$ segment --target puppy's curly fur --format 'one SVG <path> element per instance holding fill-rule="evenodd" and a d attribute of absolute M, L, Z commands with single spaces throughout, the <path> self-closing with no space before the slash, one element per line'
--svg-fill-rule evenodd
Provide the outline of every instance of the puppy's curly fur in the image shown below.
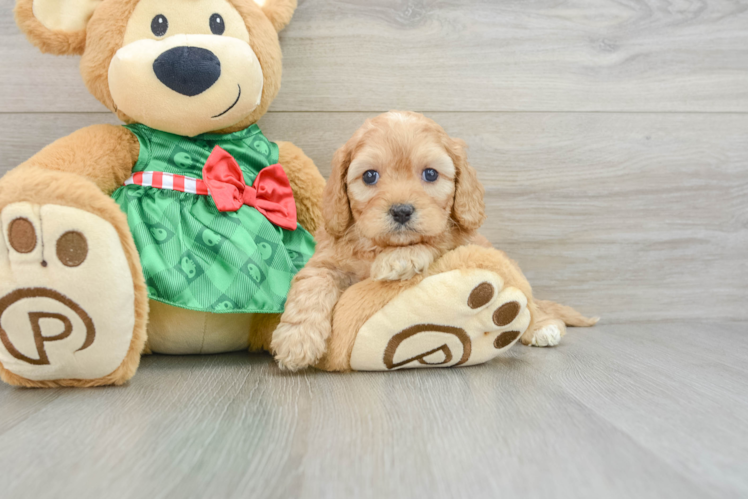
<path fill-rule="evenodd" d="M 324 227 L 316 232 L 317 248 L 314 256 L 294 280 L 280 324 L 273 335 L 272 348 L 280 365 L 286 369 L 297 370 L 316 363 L 324 353 L 331 330 L 332 311 L 341 294 L 351 285 L 370 277 L 379 280 L 405 280 L 423 272 L 437 258 L 452 249 L 471 243 L 491 246 L 477 231 L 485 219 L 483 196 L 484 189 L 467 160 L 464 141 L 449 137 L 437 123 L 417 113 L 393 111 L 368 120 L 334 156 L 332 173 L 325 189 L 323 211 Z M 413 211 L 408 221 L 402 225 L 393 218 L 392 209 L 399 205 L 411 206 Z M 367 185 L 362 178 L 367 171 L 375 171 L 379 176 L 375 185 Z M 439 174 L 435 181 L 424 180 L 424 169 L 433 169 Z"/>
<path fill-rule="evenodd" d="M 381 281 L 409 280 L 427 270 L 431 263 L 446 253 L 464 245 L 475 244 L 490 248 L 492 244 L 477 232 L 485 219 L 483 187 L 467 160 L 465 142 L 450 137 L 437 123 L 417 113 L 393 111 L 368 120 L 334 156 L 332 172 L 324 193 L 322 210 L 324 226 L 316 232 L 317 246 L 315 255 L 295 277 L 280 324 L 273 334 L 271 349 L 281 367 L 296 370 L 318 363 L 324 354 L 331 331 L 333 310 L 343 292 L 354 284 L 370 278 Z M 574 314 L 555 318 L 562 324 L 575 324 L 587 319 L 568 307 Z"/>

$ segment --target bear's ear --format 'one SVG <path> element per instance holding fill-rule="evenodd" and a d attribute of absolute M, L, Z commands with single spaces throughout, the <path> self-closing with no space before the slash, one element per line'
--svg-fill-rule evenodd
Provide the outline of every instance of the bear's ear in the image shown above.
<path fill-rule="evenodd" d="M 297 0 L 254 0 L 261 8 L 263 12 L 273 25 L 278 32 L 282 30 L 290 21 L 297 6 Z"/>
<path fill-rule="evenodd" d="M 29 40 L 43 52 L 58 55 L 81 55 L 85 49 L 86 33 L 86 27 L 94 11 L 103 0 L 17 0 L 15 11 L 16 22 Z"/>

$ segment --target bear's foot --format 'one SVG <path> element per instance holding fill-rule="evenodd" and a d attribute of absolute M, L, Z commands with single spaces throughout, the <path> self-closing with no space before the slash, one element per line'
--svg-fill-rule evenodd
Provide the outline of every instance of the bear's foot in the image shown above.
<path fill-rule="evenodd" d="M 507 286 L 497 273 L 483 269 L 464 269 L 445 272 L 425 278 L 417 285 L 402 292 L 368 320 L 357 334 L 350 359 L 350 369 L 364 371 L 388 371 L 407 368 L 448 367 L 473 365 L 483 363 L 497 356 L 513 345 L 527 329 L 531 321 L 531 314 L 527 307 L 527 297 L 518 288 Z"/>
<path fill-rule="evenodd" d="M 3 236 L 0 240 L 0 375 L 7 383 L 33 387 L 118 385 L 131 377 L 137 366 L 142 342 L 132 342 L 136 319 L 133 277 L 117 231 L 109 222 L 87 211 L 60 205 L 40 205 L 24 202 L 8 204 L 0 213 Z"/>

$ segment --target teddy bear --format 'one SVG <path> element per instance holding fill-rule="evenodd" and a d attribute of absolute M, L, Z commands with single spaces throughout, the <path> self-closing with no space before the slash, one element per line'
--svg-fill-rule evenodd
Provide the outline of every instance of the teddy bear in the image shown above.
<path fill-rule="evenodd" d="M 337 153 L 328 187 L 312 161 L 290 142 L 269 142 L 257 125 L 280 89 L 282 64 L 278 34 L 291 20 L 297 0 L 16 0 L 16 21 L 29 40 L 45 53 L 81 56 L 80 71 L 88 90 L 125 125 L 94 125 L 54 142 L 0 179 L 0 378 L 11 385 L 37 387 L 122 385 L 135 374 L 142 353 L 191 354 L 265 350 L 274 354 L 281 367 L 294 370 L 311 365 L 331 371 L 465 366 L 484 362 L 507 349 L 520 338 L 539 345 L 537 332 L 553 330 L 558 338 L 566 324 L 588 321 L 572 310 L 533 300 L 531 290 L 515 263 L 495 250 L 467 245 L 443 255 L 413 279 L 385 281 L 363 279 L 338 295 L 322 294 L 336 277 L 319 257 L 317 266 L 306 266 L 315 252 L 317 234 L 324 253 L 332 235 L 346 238 L 354 212 L 345 177 L 352 162 L 353 150 L 346 146 Z M 473 231 L 484 221 L 482 190 L 458 147 L 455 151 L 457 222 L 466 231 Z M 297 307 L 282 314 L 294 293 Z"/>
<path fill-rule="evenodd" d="M 18 0 L 15 13 L 18 26 L 42 52 L 58 55 L 81 55 L 80 72 L 89 91 L 125 125 L 92 125 L 56 141 L 0 179 L 0 216 L 4 236 L 0 240 L 0 377 L 9 384 L 36 387 L 122 385 L 135 374 L 142 353 L 190 354 L 269 349 L 271 334 L 279 320 L 292 278 L 314 253 L 313 235 L 321 219 L 320 204 L 325 182 L 312 161 L 290 142 L 270 142 L 256 125 L 280 90 L 282 65 L 278 33 L 290 22 L 297 0 Z"/>

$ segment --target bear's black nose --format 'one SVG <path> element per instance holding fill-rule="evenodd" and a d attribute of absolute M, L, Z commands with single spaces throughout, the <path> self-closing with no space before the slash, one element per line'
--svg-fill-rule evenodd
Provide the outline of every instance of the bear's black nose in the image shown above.
<path fill-rule="evenodd" d="M 190 96 L 195 96 L 209 89 L 218 79 L 221 73 L 220 60 L 209 50 L 197 47 L 189 47 L 183 46 L 170 49 L 161 54 L 153 63 L 153 69 L 158 79 L 169 88 L 183 95 Z"/>
<path fill-rule="evenodd" d="M 415 210 L 414 205 L 406 204 L 399 204 L 393 205 L 390 209 L 390 214 L 393 219 L 401 225 L 406 223 L 409 221 Z"/>

